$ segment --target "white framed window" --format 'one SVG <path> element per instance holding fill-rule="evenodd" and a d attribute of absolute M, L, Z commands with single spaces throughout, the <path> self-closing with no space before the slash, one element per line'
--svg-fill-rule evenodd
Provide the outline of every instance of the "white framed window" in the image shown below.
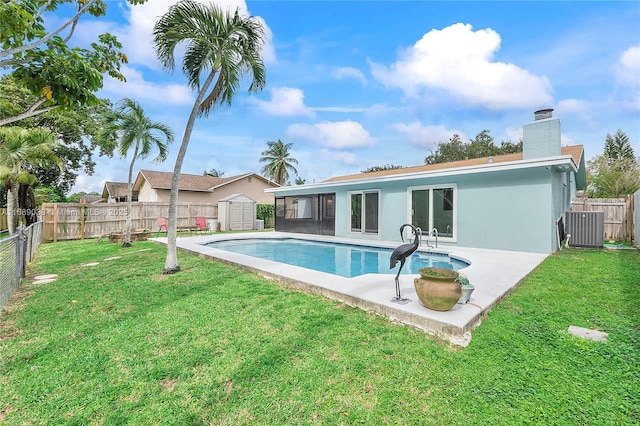
<path fill-rule="evenodd" d="M 417 186 L 408 188 L 408 221 L 415 226 L 421 228 L 423 235 L 427 235 L 435 229 L 437 230 L 438 238 L 451 241 L 457 241 L 457 184 L 443 184 L 441 185 Z"/>
<path fill-rule="evenodd" d="M 368 190 L 366 191 L 353 191 L 348 193 L 350 206 L 350 232 L 354 233 L 371 234 L 378 234 L 379 230 L 380 190 Z"/>

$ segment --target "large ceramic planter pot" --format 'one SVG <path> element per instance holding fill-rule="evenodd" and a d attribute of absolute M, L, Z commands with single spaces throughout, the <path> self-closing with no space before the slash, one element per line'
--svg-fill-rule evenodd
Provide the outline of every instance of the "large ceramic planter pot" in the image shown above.
<path fill-rule="evenodd" d="M 421 277 L 414 279 L 414 286 L 418 297 L 421 303 L 427 308 L 438 311 L 446 311 L 452 308 L 458 301 L 462 294 L 461 284 L 457 281 L 458 273 L 450 269 L 434 267 L 426 267 L 419 270 Z"/>

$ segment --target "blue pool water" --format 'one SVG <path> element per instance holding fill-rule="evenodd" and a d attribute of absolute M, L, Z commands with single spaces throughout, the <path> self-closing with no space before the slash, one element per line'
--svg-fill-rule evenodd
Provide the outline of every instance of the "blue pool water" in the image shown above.
<path fill-rule="evenodd" d="M 204 244 L 213 248 L 292 265 L 329 273 L 349 278 L 369 273 L 396 274 L 399 267 L 399 262 L 393 270 L 389 268 L 392 249 L 336 243 L 319 242 L 290 238 L 284 239 L 249 239 L 217 241 Z M 442 254 L 418 252 L 408 259 L 402 271 L 403 274 L 417 274 L 419 268 L 430 266 L 440 267 L 457 270 L 466 267 L 468 263 Z"/>

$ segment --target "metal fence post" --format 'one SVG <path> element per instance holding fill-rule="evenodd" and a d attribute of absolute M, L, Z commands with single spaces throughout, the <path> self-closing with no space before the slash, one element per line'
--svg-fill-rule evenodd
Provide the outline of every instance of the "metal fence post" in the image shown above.
<path fill-rule="evenodd" d="M 21 226 L 16 229 L 16 233 L 18 236 L 16 240 L 16 260 L 17 262 L 16 273 L 17 283 L 22 278 L 26 277 L 26 234 L 24 226 Z"/>

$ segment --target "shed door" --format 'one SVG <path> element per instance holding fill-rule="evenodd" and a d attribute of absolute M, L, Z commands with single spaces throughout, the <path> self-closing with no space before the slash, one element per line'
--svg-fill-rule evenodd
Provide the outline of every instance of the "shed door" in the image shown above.
<path fill-rule="evenodd" d="M 243 207 L 245 203 L 238 203 L 230 202 L 229 212 L 229 216 L 230 229 L 235 231 L 239 230 L 243 230 L 242 225 L 243 227 Z"/>
<path fill-rule="evenodd" d="M 253 203 L 235 202 L 230 202 L 230 229 L 235 231 L 238 230 L 253 230 L 255 221 Z"/>
<path fill-rule="evenodd" d="M 254 210 L 254 206 L 253 203 L 243 203 L 242 206 L 243 215 L 242 216 L 242 230 L 252 230 L 254 227 L 255 219 L 253 214 Z"/>

